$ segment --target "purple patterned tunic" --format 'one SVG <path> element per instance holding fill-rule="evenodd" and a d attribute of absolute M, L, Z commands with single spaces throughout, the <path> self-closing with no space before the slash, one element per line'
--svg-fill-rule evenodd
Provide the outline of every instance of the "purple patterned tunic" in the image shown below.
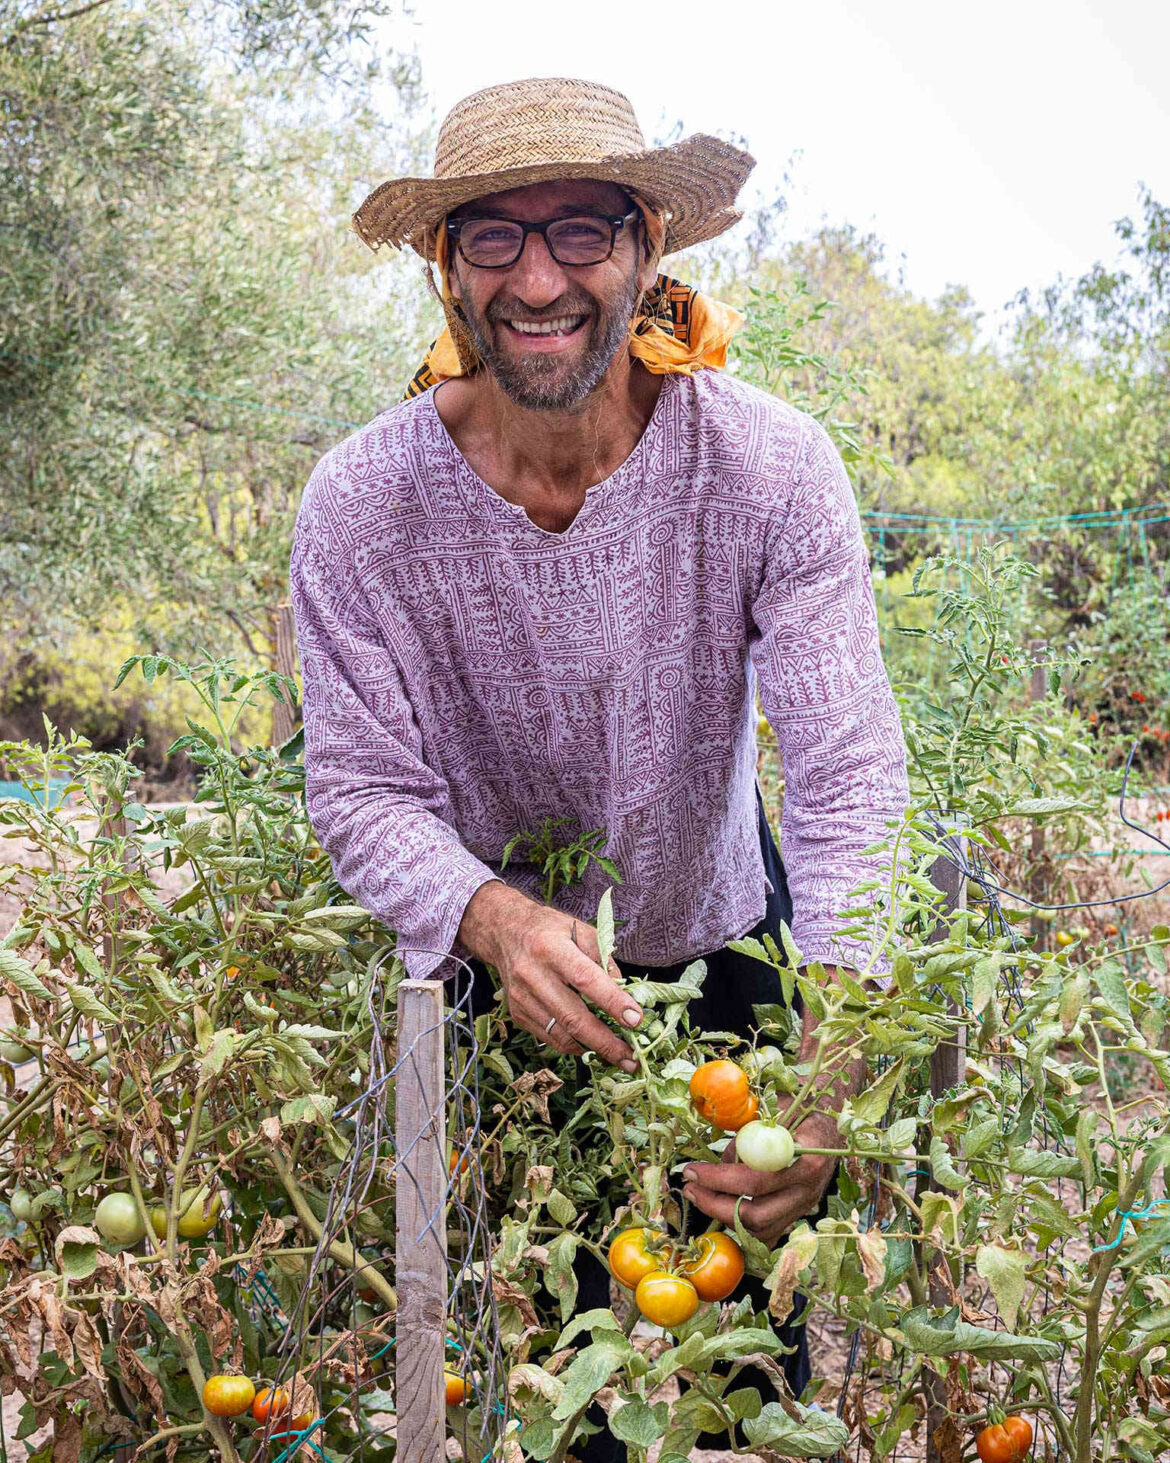
<path fill-rule="evenodd" d="M 794 937 L 806 958 L 857 964 L 868 942 L 837 935 L 852 886 L 875 871 L 863 853 L 902 812 L 908 797 L 901 725 L 881 658 L 870 575 L 853 493 L 837 450 L 811 417 L 724 373 L 667 374 L 650 423 L 630 457 L 594 488 L 565 533 L 546 532 L 474 474 L 444 429 L 429 392 L 391 410 L 333 449 L 316 468 L 299 507 L 290 578 L 303 668 L 308 812 L 344 888 L 395 930 L 412 975 L 430 975 L 452 949 L 467 900 L 497 872 L 506 842 L 547 817 L 569 817 L 565 830 L 603 829 L 624 881 L 613 893 L 621 958 L 657 967 L 716 950 L 763 918 L 765 885 L 754 804 L 757 696 L 779 739 L 786 779 L 781 845 L 794 903 Z M 558 907 L 589 920 L 609 879 L 593 865 L 585 883 L 558 895 Z M 508 862 L 507 880 L 539 898 L 538 870 Z"/>

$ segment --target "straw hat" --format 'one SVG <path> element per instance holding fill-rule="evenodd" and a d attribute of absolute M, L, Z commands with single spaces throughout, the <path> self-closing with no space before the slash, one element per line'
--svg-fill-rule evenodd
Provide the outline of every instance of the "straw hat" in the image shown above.
<path fill-rule="evenodd" d="M 385 242 L 398 247 L 408 243 L 425 258 L 434 259 L 434 232 L 441 218 L 462 204 L 484 195 L 550 180 L 585 178 L 610 181 L 633 191 L 667 216 L 664 254 L 719 236 L 743 216 L 733 203 L 755 162 L 750 154 L 712 136 L 697 134 L 670 146 L 648 149 L 628 98 L 611 88 L 581 80 L 553 78 L 514 82 L 479 91 L 459 102 L 444 119 L 437 142 L 432 178 L 400 178 L 383 183 L 369 195 L 353 217 L 356 231 L 373 250 Z"/>

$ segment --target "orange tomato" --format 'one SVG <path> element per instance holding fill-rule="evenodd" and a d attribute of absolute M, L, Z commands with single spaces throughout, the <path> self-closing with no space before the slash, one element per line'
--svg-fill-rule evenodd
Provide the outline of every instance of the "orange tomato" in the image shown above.
<path fill-rule="evenodd" d="M 750 1084 L 746 1072 L 734 1062 L 727 1060 L 716 1060 L 702 1063 L 692 1075 L 689 1086 L 691 1101 L 698 1115 L 713 1125 L 730 1132 L 737 1130 L 755 1117 L 758 1111 L 758 1099 L 750 1090 Z"/>
<path fill-rule="evenodd" d="M 657 1237 L 654 1231 L 646 1228 L 630 1228 L 620 1232 L 611 1243 L 607 1256 L 611 1272 L 620 1283 L 630 1289 L 635 1289 L 643 1277 L 661 1268 L 662 1260 L 648 1249 L 648 1245 Z"/>
<path fill-rule="evenodd" d="M 721 1301 L 731 1294 L 743 1278 L 745 1266 L 742 1249 L 735 1239 L 723 1232 L 712 1232 L 700 1236 L 694 1245 L 695 1258 L 683 1262 L 680 1268 L 702 1301 Z"/>
<path fill-rule="evenodd" d="M 282 1418 L 276 1419 L 277 1423 L 284 1431 L 271 1433 L 269 1437 L 270 1446 L 279 1449 L 287 1448 L 297 1440 L 299 1434 L 306 1432 L 314 1421 L 311 1413 L 302 1413 L 288 1421 Z"/>
<path fill-rule="evenodd" d="M 1033 1439 L 1033 1427 L 1025 1418 L 1018 1416 L 1008 1416 L 999 1424 L 992 1424 L 982 1429 L 976 1437 L 976 1450 L 983 1463 L 1021 1463 L 1031 1450 Z"/>
<path fill-rule="evenodd" d="M 207 1412 L 218 1417 L 231 1417 L 247 1412 L 255 1397 L 255 1388 L 250 1379 L 244 1376 L 229 1374 L 216 1374 L 206 1380 L 202 1389 L 202 1401 Z"/>
<path fill-rule="evenodd" d="M 1106 937 L 1115 937 L 1118 933 L 1118 925 L 1109 922 L 1104 928 L 1104 933 Z"/>
<path fill-rule="evenodd" d="M 447 1406 L 457 1406 L 464 1402 L 470 1389 L 465 1378 L 458 1373 L 446 1368 L 444 1372 L 445 1394 L 445 1401 Z"/>
<path fill-rule="evenodd" d="M 461 1154 L 453 1148 L 449 1156 L 449 1175 L 454 1178 L 458 1172 L 461 1177 L 470 1170 L 470 1156 L 466 1153 Z"/>
<path fill-rule="evenodd" d="M 695 1314 L 699 1305 L 698 1293 L 689 1279 L 663 1270 L 656 1270 L 643 1277 L 636 1286 L 635 1299 L 639 1312 L 652 1323 L 670 1329 L 682 1324 Z"/>
<path fill-rule="evenodd" d="M 251 1408 L 253 1418 L 257 1423 L 266 1424 L 270 1417 L 277 1418 L 291 1409 L 291 1401 L 287 1388 L 279 1387 L 275 1389 L 265 1386 L 256 1392 Z"/>

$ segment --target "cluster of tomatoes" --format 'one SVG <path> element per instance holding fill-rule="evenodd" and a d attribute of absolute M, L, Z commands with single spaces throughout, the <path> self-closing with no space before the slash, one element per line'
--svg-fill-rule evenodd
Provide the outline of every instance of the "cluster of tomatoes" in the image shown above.
<path fill-rule="evenodd" d="M 218 1374 L 207 1378 L 202 1390 L 203 1405 L 209 1414 L 222 1418 L 237 1417 L 249 1412 L 256 1423 L 269 1430 L 267 1437 L 270 1445 L 285 1449 L 311 1430 L 314 1419 L 310 1413 L 292 1414 L 292 1400 L 287 1388 L 263 1386 L 258 1391 L 248 1377 L 234 1374 Z"/>
<path fill-rule="evenodd" d="M 741 1246 L 728 1234 L 714 1230 L 686 1242 L 649 1227 L 632 1227 L 618 1233 L 607 1252 L 610 1270 L 619 1283 L 632 1290 L 638 1310 L 648 1321 L 669 1329 L 683 1324 L 695 1314 L 701 1302 L 719 1302 L 730 1296 L 743 1278 L 745 1266 Z M 785 1127 L 759 1117 L 760 1103 L 743 1068 L 729 1060 L 712 1060 L 698 1066 L 688 1086 L 694 1111 L 705 1121 L 724 1132 L 736 1134 L 736 1159 L 759 1172 L 775 1172 L 794 1161 L 794 1141 Z"/>
<path fill-rule="evenodd" d="M 609 1246 L 608 1261 L 613 1276 L 633 1293 L 639 1312 L 651 1323 L 668 1329 L 683 1324 L 695 1314 L 701 1302 L 723 1300 L 732 1293 L 744 1275 L 744 1257 L 738 1242 L 723 1232 L 709 1232 L 686 1244 L 644 1226 L 622 1230 Z"/>
<path fill-rule="evenodd" d="M 716 1128 L 735 1135 L 735 1155 L 737 1161 L 758 1172 L 776 1172 L 791 1166 L 795 1157 L 795 1144 L 787 1128 L 766 1118 L 759 1117 L 760 1101 L 753 1091 L 747 1073 L 737 1063 L 723 1059 L 705 1062 L 696 1068 L 689 1085 L 691 1101 L 697 1114 Z"/>
<path fill-rule="evenodd" d="M 97 1206 L 94 1223 L 100 1234 L 112 1244 L 127 1246 L 137 1244 L 145 1236 L 146 1228 L 134 1197 L 129 1193 L 117 1192 L 106 1195 Z M 178 1204 L 177 1234 L 184 1239 L 204 1238 L 219 1220 L 223 1206 L 223 1195 L 204 1186 L 184 1190 Z M 167 1212 L 164 1206 L 156 1205 L 147 1210 L 151 1226 L 159 1240 L 165 1239 L 167 1231 Z"/>

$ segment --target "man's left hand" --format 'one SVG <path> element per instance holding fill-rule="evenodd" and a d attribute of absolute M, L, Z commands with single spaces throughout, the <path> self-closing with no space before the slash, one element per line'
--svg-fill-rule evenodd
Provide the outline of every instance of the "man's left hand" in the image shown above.
<path fill-rule="evenodd" d="M 788 1168 L 776 1173 L 761 1173 L 735 1161 L 734 1140 L 728 1144 L 719 1163 L 689 1163 L 684 1172 L 684 1196 L 705 1214 L 734 1230 L 736 1202 L 742 1197 L 739 1214 L 744 1228 L 771 1248 L 804 1217 L 817 1208 L 832 1178 L 838 1160 L 830 1156 L 810 1155 L 800 1157 Z M 833 1117 L 817 1114 L 805 1119 L 792 1133 L 797 1146 L 836 1148 L 843 1146 Z"/>

